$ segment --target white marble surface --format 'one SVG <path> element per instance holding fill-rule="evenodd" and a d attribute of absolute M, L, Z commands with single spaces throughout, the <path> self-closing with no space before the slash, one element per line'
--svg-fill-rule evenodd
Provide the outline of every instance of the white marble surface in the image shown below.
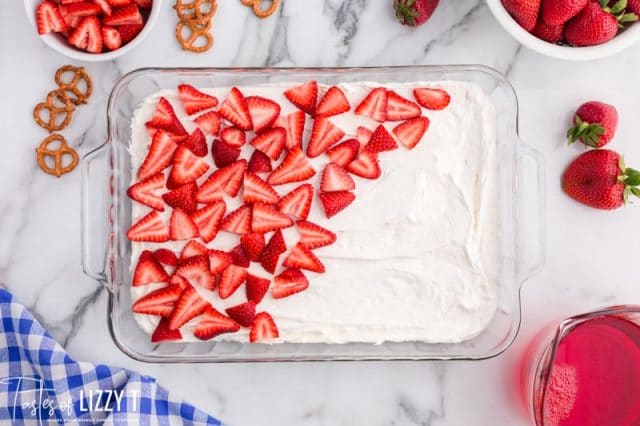
<path fill-rule="evenodd" d="M 222 0 L 213 26 L 217 44 L 210 52 L 198 55 L 181 52 L 173 37 L 174 14 L 166 0 L 158 24 L 146 41 L 136 50 L 117 62 L 87 65 L 96 85 L 90 105 L 81 109 L 65 134 L 82 155 L 105 139 L 107 97 L 114 82 L 125 72 L 145 66 L 330 66 L 479 63 L 491 66 L 506 74 L 518 92 L 521 107 L 520 128 L 521 138 L 541 151 L 546 159 L 547 264 L 543 272 L 523 286 L 523 329 L 513 346 L 504 354 L 492 360 L 476 362 L 393 362 L 215 365 L 155 365 L 138 363 L 126 357 L 112 344 L 106 325 L 106 291 L 82 273 L 80 265 L 80 171 L 58 180 L 44 174 L 36 167 L 33 149 L 45 135 L 32 121 L 31 109 L 51 87 L 53 71 L 69 61 L 44 45 L 28 25 L 21 0 L 8 0 L 0 13 L 0 128 L 2 152 L 0 164 L 0 283 L 30 308 L 76 358 L 125 366 L 157 377 L 159 381 L 202 408 L 233 425 L 516 425 L 527 425 L 514 399 L 513 366 L 529 337 L 550 320 L 609 304 L 640 302 L 640 287 L 634 270 L 640 248 L 638 206 L 607 213 L 585 209 L 561 194 L 559 183 L 561 171 L 581 147 L 565 147 L 563 135 L 573 107 L 592 97 L 616 103 L 621 114 L 621 126 L 613 147 L 626 154 L 629 165 L 640 164 L 640 148 L 636 129 L 640 108 L 640 81 L 633 77 L 640 69 L 640 45 L 611 59 L 578 64 L 549 59 L 522 48 L 498 26 L 481 0 L 444 1 L 429 24 L 412 31 L 394 23 L 389 0 L 285 0 L 278 15 L 260 22 L 235 0 Z"/>

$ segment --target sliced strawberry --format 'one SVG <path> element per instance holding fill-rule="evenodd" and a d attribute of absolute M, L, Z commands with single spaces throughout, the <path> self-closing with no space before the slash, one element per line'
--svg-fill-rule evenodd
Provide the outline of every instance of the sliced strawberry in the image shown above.
<path fill-rule="evenodd" d="M 288 152 L 288 153 L 282 162 L 271 174 L 268 179 L 268 183 L 275 186 L 294 182 L 304 181 L 315 175 L 315 171 L 302 151 L 300 147 L 296 147 Z"/>
<path fill-rule="evenodd" d="M 101 25 L 99 19 L 95 16 L 87 16 L 82 19 L 75 30 L 70 35 L 67 39 L 68 43 L 80 49 L 85 50 L 90 53 L 101 53 L 103 48 L 103 41 L 101 31 Z"/>
<path fill-rule="evenodd" d="M 239 245 L 231 249 L 230 254 L 232 258 L 232 263 L 237 266 L 248 268 L 250 265 L 250 260 L 244 251 L 241 245 Z"/>
<path fill-rule="evenodd" d="M 178 208 L 182 209 L 188 213 L 194 213 L 198 208 L 195 196 L 198 190 L 197 184 L 195 182 L 191 182 L 177 188 L 177 189 L 163 195 L 162 198 L 166 204 L 174 208 Z"/>
<path fill-rule="evenodd" d="M 282 198 L 278 204 L 278 209 L 285 214 L 300 219 L 306 219 L 309 214 L 313 198 L 313 186 L 309 184 L 304 184 L 299 186 L 284 196 Z"/>
<path fill-rule="evenodd" d="M 216 275 L 224 271 L 233 261 L 232 256 L 228 253 L 219 250 L 211 249 L 208 251 L 210 270 L 212 274 Z"/>
<path fill-rule="evenodd" d="M 336 86 L 332 86 L 326 93 L 318 105 L 316 112 L 316 116 L 321 116 L 328 117 L 341 114 L 350 110 L 350 105 L 342 90 Z"/>
<path fill-rule="evenodd" d="M 401 96 L 394 91 L 389 90 L 387 93 L 387 98 L 386 121 L 401 121 L 419 117 L 421 114 L 421 108 L 415 103 Z"/>
<path fill-rule="evenodd" d="M 232 233 L 243 235 L 251 232 L 252 214 L 251 206 L 247 205 L 243 205 L 227 215 L 222 222 L 220 229 Z"/>
<path fill-rule="evenodd" d="M 202 244 L 194 240 L 190 240 L 192 241 L 187 242 L 183 248 L 180 254 L 180 262 L 187 259 L 197 256 L 206 256 L 209 254 L 209 250 Z"/>
<path fill-rule="evenodd" d="M 312 116 L 315 116 L 318 93 L 318 85 L 316 81 L 308 81 L 302 85 L 294 87 L 285 91 L 284 94 L 289 101 L 301 110 Z"/>
<path fill-rule="evenodd" d="M 194 181 L 206 173 L 210 166 L 201 158 L 194 155 L 192 151 L 186 147 L 182 146 L 179 146 L 175 153 L 173 167 L 171 171 L 169 179 L 178 184 L 183 184 Z"/>
<path fill-rule="evenodd" d="M 134 286 L 140 286 L 152 283 L 166 283 L 169 281 L 169 277 L 165 270 L 158 260 L 156 259 L 151 251 L 145 250 L 140 255 L 133 275 L 132 284 Z"/>
<path fill-rule="evenodd" d="M 244 182 L 243 201 L 246 203 L 262 202 L 268 204 L 276 204 L 279 200 L 279 196 L 272 186 L 253 173 L 247 172 L 244 177 Z"/>
<path fill-rule="evenodd" d="M 192 285 L 195 284 L 202 286 L 203 288 L 211 290 L 215 288 L 216 278 L 210 271 L 208 254 L 204 255 L 195 256 L 185 259 L 176 269 L 176 274 L 177 274 L 187 279 Z"/>
<path fill-rule="evenodd" d="M 226 205 L 222 200 L 217 200 L 197 211 L 192 213 L 190 217 L 195 224 L 203 241 L 207 243 L 211 242 L 217 234 L 226 210 Z"/>
<path fill-rule="evenodd" d="M 161 248 L 154 251 L 153 254 L 154 258 L 159 262 L 164 265 L 176 267 L 177 263 L 177 258 L 176 254 L 172 251 L 165 248 Z"/>
<path fill-rule="evenodd" d="M 252 219 L 252 223 L 251 227 L 253 233 L 264 233 L 293 226 L 293 220 L 289 217 L 279 211 L 271 205 L 265 204 L 257 201 L 253 206 Z"/>
<path fill-rule="evenodd" d="M 286 251 L 286 245 L 282 234 L 280 230 L 277 230 L 271 237 L 260 256 L 258 260 L 264 269 L 268 272 L 273 274 L 275 272 L 280 255 Z"/>
<path fill-rule="evenodd" d="M 254 233 L 250 233 L 242 236 L 240 240 L 242 248 L 248 259 L 252 261 L 257 261 L 265 247 L 265 241 L 264 234 Z"/>
<path fill-rule="evenodd" d="M 309 282 L 303 272 L 298 269 L 287 269 L 274 278 L 274 283 L 271 290 L 272 296 L 275 299 L 281 299 L 303 291 L 307 289 L 309 285 Z"/>
<path fill-rule="evenodd" d="M 146 179 L 167 168 L 173 161 L 174 153 L 177 147 L 177 145 L 172 139 L 168 133 L 162 130 L 158 130 L 154 135 L 148 152 L 142 164 L 139 169 L 137 174 L 140 179 Z"/>
<path fill-rule="evenodd" d="M 199 234 L 197 226 L 186 211 L 178 208 L 173 210 L 171 215 L 169 229 L 171 239 L 177 241 L 182 240 L 186 240 L 197 237 Z"/>
<path fill-rule="evenodd" d="M 133 3 L 137 5 L 140 8 L 144 9 L 148 9 L 152 8 L 153 0 L 133 0 Z"/>
<path fill-rule="evenodd" d="M 358 115 L 369 117 L 377 121 L 382 122 L 386 121 L 387 101 L 387 91 L 383 88 L 376 88 L 370 92 L 360 104 L 355 108 L 355 114 Z"/>
<path fill-rule="evenodd" d="M 422 139 L 422 138 L 428 129 L 431 121 L 426 117 L 417 117 L 419 118 L 412 119 L 400 124 L 393 129 L 393 133 L 402 144 L 409 149 L 413 149 Z"/>
<path fill-rule="evenodd" d="M 449 105 L 451 99 L 449 93 L 442 89 L 428 88 L 417 88 L 413 91 L 416 101 L 423 107 L 432 110 L 441 110 L 445 108 Z"/>
<path fill-rule="evenodd" d="M 347 167 L 347 171 L 358 176 L 369 179 L 377 179 L 382 173 L 376 154 L 366 151 L 362 151 L 355 160 L 350 163 Z"/>
<path fill-rule="evenodd" d="M 270 285 L 270 280 L 263 278 L 250 274 L 248 274 L 245 285 L 246 295 L 248 300 L 253 302 L 257 304 L 261 302 L 266 294 Z"/>
<path fill-rule="evenodd" d="M 250 301 L 225 309 L 228 316 L 242 326 L 245 327 L 250 327 L 254 320 L 256 307 L 254 302 Z"/>
<path fill-rule="evenodd" d="M 313 223 L 305 221 L 298 221 L 297 226 L 299 231 L 300 237 L 299 243 L 310 250 L 333 244 L 337 239 L 336 235 L 332 232 Z"/>
<path fill-rule="evenodd" d="M 224 143 L 228 145 L 236 148 L 240 148 L 245 145 L 246 141 L 246 135 L 244 131 L 236 127 L 231 126 L 223 129 L 220 133 L 220 137 Z"/>
<path fill-rule="evenodd" d="M 319 273 L 324 273 L 325 269 L 322 263 L 311 251 L 301 244 L 297 243 L 283 263 L 283 266 L 287 268 L 303 269 Z"/>
<path fill-rule="evenodd" d="M 331 162 L 343 167 L 347 165 L 356 158 L 358 152 L 360 147 L 360 143 L 355 139 L 349 139 L 334 146 L 327 151 L 327 155 L 331 161 Z"/>
<path fill-rule="evenodd" d="M 132 0 L 108 0 L 110 4 L 114 7 L 121 7 L 129 5 L 133 3 Z"/>
<path fill-rule="evenodd" d="M 230 318 L 229 318 L 210 306 L 204 311 L 204 314 L 198 325 L 194 331 L 194 336 L 201 340 L 209 340 L 221 334 L 235 332 L 240 329 L 240 325 Z"/>
<path fill-rule="evenodd" d="M 152 211 L 137 221 L 127 232 L 127 237 L 130 241 L 147 242 L 165 242 L 169 240 L 169 231 L 167 226 L 157 211 Z"/>
<path fill-rule="evenodd" d="M 219 168 L 225 167 L 235 162 L 239 157 L 241 153 L 241 149 L 231 146 L 220 140 L 214 140 L 212 144 L 212 156 L 215 166 Z"/>
<path fill-rule="evenodd" d="M 83 19 L 83 17 L 76 17 L 68 15 L 62 15 L 62 17 L 65 23 L 69 29 L 61 33 L 64 36 L 68 38 L 73 30 L 73 29 L 77 28 Z M 86 49 L 86 46 L 82 47 Z"/>
<path fill-rule="evenodd" d="M 373 131 L 363 126 L 359 126 L 356 133 L 356 140 L 363 146 L 367 144 L 370 140 L 373 133 Z"/>
<path fill-rule="evenodd" d="M 285 146 L 287 135 L 285 130 L 281 127 L 274 127 L 258 135 L 251 141 L 251 145 L 268 156 L 270 158 L 275 161 L 279 158 Z"/>
<path fill-rule="evenodd" d="M 269 314 L 265 312 L 261 312 L 255 316 L 255 319 L 250 332 L 250 342 L 252 343 L 264 340 L 271 340 L 279 338 L 279 332 L 277 327 L 273 319 Z"/>
<path fill-rule="evenodd" d="M 307 150 L 307 155 L 311 158 L 316 157 L 325 152 L 330 147 L 344 137 L 345 133 L 328 119 L 323 117 L 317 117 L 314 122 L 313 128 Z"/>
<path fill-rule="evenodd" d="M 178 92 L 185 111 L 188 115 L 192 115 L 207 109 L 215 108 L 218 104 L 218 99 L 214 96 L 202 92 L 190 85 L 186 84 L 182 84 L 178 86 Z"/>
<path fill-rule="evenodd" d="M 306 117 L 304 111 L 296 111 L 285 116 L 280 116 L 274 124 L 274 127 L 281 127 L 285 129 L 287 136 L 285 147 L 289 150 L 295 147 L 302 147 L 303 134 Z"/>
<path fill-rule="evenodd" d="M 153 343 L 160 343 L 166 341 L 174 341 L 182 339 L 182 335 L 179 330 L 169 330 L 168 325 L 168 318 L 161 318 L 161 319 L 153 333 L 152 332 L 151 341 Z"/>
<path fill-rule="evenodd" d="M 160 172 L 130 186 L 127 191 L 127 195 L 132 199 L 153 209 L 160 211 L 164 211 L 164 203 L 161 196 L 157 195 L 155 192 L 162 189 L 164 186 L 164 174 Z"/>
<path fill-rule="evenodd" d="M 174 273 L 171 277 L 169 282 L 171 285 L 175 285 L 180 287 L 183 291 L 184 290 L 188 288 L 192 286 L 191 285 L 189 281 L 185 278 L 178 274 Z"/>
<path fill-rule="evenodd" d="M 117 29 L 113 28 L 114 27 L 103 26 L 101 31 L 104 47 L 109 50 L 113 51 L 119 49 L 122 45 L 122 39 L 120 34 Z"/>
<path fill-rule="evenodd" d="M 130 5 L 113 9 L 111 15 L 105 16 L 103 19 L 103 24 L 111 26 L 132 25 L 137 25 L 144 24 L 143 19 L 136 5 Z"/>
<path fill-rule="evenodd" d="M 222 198 L 224 194 L 232 197 L 236 197 L 241 187 L 247 166 L 246 160 L 239 160 L 223 168 L 216 170 L 201 186 L 196 195 L 196 201 L 203 203 L 208 203 Z"/>
<path fill-rule="evenodd" d="M 164 317 L 169 316 L 173 310 L 176 303 L 179 299 L 182 293 L 182 289 L 179 286 L 172 285 L 157 289 L 147 294 L 136 301 L 132 307 L 132 311 L 136 313 L 154 315 Z"/>
<path fill-rule="evenodd" d="M 214 136 L 218 135 L 219 131 L 220 131 L 221 121 L 219 114 L 215 111 L 210 111 L 200 115 L 194 119 L 194 122 L 202 129 L 206 132 Z"/>
<path fill-rule="evenodd" d="M 148 127 L 165 130 L 176 135 L 187 135 L 187 132 L 179 120 L 170 102 L 166 98 L 162 97 L 158 100 L 158 105 L 151 119 L 147 124 Z M 125 37 L 121 34 L 124 42 Z"/>
<path fill-rule="evenodd" d="M 51 1 L 45 0 L 40 3 L 36 9 L 36 15 L 37 29 L 39 34 L 46 34 L 50 32 L 66 32 L 69 28 L 55 3 Z"/>
<path fill-rule="evenodd" d="M 251 130 L 253 126 L 246 101 L 240 90 L 235 87 L 233 87 L 227 99 L 223 103 L 219 111 L 219 115 L 239 128 L 247 131 Z"/>
<path fill-rule="evenodd" d="M 280 105 L 273 101 L 259 96 L 250 96 L 246 98 L 247 106 L 252 120 L 254 132 L 258 134 L 270 128 L 278 118 L 281 110 Z"/>
<path fill-rule="evenodd" d="M 212 306 L 204 299 L 200 295 L 192 286 L 183 291 L 176 304 L 175 308 L 169 316 L 169 330 L 177 330 L 192 319 L 205 312 L 206 309 Z"/>
<path fill-rule="evenodd" d="M 340 191 L 336 192 L 328 192 L 320 194 L 320 199 L 324 209 L 327 218 L 331 218 L 351 204 L 355 200 L 355 196 L 353 193 L 346 191 Z"/>
<path fill-rule="evenodd" d="M 190 135 L 186 138 L 182 144 L 182 146 L 190 150 L 194 154 L 199 157 L 205 157 L 208 152 L 208 147 L 206 142 L 206 138 L 203 132 L 198 128 Z"/>
<path fill-rule="evenodd" d="M 123 45 L 131 41 L 140 33 L 144 26 L 144 24 L 134 24 L 130 25 L 121 25 L 117 27 L 122 39 Z"/>
<path fill-rule="evenodd" d="M 328 164 L 323 173 L 321 183 L 320 189 L 322 192 L 341 191 L 349 191 L 355 189 L 355 183 L 352 178 L 344 168 L 334 163 Z"/>
<path fill-rule="evenodd" d="M 226 270 L 222 272 L 219 285 L 218 292 L 220 298 L 225 299 L 231 296 L 246 279 L 248 274 L 247 269 L 231 264 Z"/>
<path fill-rule="evenodd" d="M 271 161 L 268 156 L 261 152 L 262 151 L 255 150 L 252 155 L 249 161 L 247 171 L 253 173 L 267 173 L 272 171 Z"/>
<path fill-rule="evenodd" d="M 61 4 L 59 7 L 60 14 L 64 17 L 78 18 L 82 18 L 88 16 L 92 16 L 98 15 L 102 13 L 102 8 L 97 4 L 93 2 L 84 1 L 80 2 L 76 2 L 68 4 Z"/>
<path fill-rule="evenodd" d="M 103 14 L 107 15 L 111 15 L 112 11 L 112 7 L 108 0 L 93 0 L 93 2 L 99 6 Z"/>
<path fill-rule="evenodd" d="M 388 151 L 397 149 L 398 145 L 383 125 L 379 125 L 375 130 L 372 135 L 368 143 L 366 144 L 365 149 L 367 151 L 376 154 L 380 152 Z"/>

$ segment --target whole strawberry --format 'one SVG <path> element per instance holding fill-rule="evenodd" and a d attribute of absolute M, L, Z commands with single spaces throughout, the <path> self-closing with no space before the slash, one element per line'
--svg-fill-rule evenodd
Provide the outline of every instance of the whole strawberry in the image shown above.
<path fill-rule="evenodd" d="M 610 210 L 619 208 L 626 202 L 630 194 L 640 197 L 640 172 L 626 167 L 622 158 L 617 152 L 606 149 L 600 150 L 590 150 L 580 155 L 569 165 L 564 174 L 562 181 L 563 190 L 573 199 L 592 208 Z"/>
<path fill-rule="evenodd" d="M 538 38 L 548 42 L 554 44 L 558 43 L 562 41 L 564 36 L 564 25 L 551 25 L 542 20 L 540 20 L 535 27 L 532 34 Z"/>
<path fill-rule="evenodd" d="M 587 5 L 590 0 L 566 0 L 562 1 L 554 0 L 542 0 L 541 13 L 542 20 L 547 24 L 557 26 L 565 23 L 580 13 Z"/>
<path fill-rule="evenodd" d="M 439 4 L 439 0 L 394 0 L 393 4 L 396 15 L 401 24 L 414 27 L 425 23 L 431 16 Z"/>
<path fill-rule="evenodd" d="M 626 13 L 627 0 L 620 0 L 611 7 L 607 6 L 609 0 L 599 0 L 599 2 L 595 1 L 590 1 L 584 9 L 575 17 L 567 23 L 565 34 L 565 40 L 571 45 L 579 47 L 596 45 L 604 43 L 612 39 L 618 34 L 619 28 L 624 26 L 624 24 L 638 20 L 638 16 L 632 13 Z"/>
<path fill-rule="evenodd" d="M 502 3 L 505 8 L 516 21 L 522 27 L 528 32 L 532 32 L 534 29 L 538 20 L 538 17 L 541 4 L 541 0 L 502 0 Z"/>
<path fill-rule="evenodd" d="M 618 123 L 618 113 L 615 107 L 606 103 L 595 101 L 590 101 L 581 105 L 574 116 L 574 127 L 570 129 L 567 134 L 569 144 L 573 143 L 579 140 L 588 146 L 595 148 L 600 148 L 607 144 L 614 137 Z"/>

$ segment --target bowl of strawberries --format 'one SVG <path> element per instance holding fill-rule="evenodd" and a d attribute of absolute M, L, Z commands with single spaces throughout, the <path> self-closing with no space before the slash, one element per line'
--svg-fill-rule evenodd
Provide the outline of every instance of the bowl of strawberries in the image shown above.
<path fill-rule="evenodd" d="M 610 56 L 627 48 L 640 39 L 640 25 L 636 25 L 640 15 L 640 0 L 487 0 L 488 5 L 493 14 L 507 32 L 528 48 L 548 56 L 568 60 L 591 60 Z"/>
<path fill-rule="evenodd" d="M 27 15 L 33 26 L 35 31 L 49 47 L 70 58 L 80 61 L 107 61 L 120 57 L 140 44 L 151 30 L 159 15 L 161 0 L 25 0 Z"/>

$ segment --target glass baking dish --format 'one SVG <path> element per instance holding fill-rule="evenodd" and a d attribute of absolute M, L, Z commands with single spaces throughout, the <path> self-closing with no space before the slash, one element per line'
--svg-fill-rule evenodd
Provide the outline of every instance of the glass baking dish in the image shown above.
<path fill-rule="evenodd" d="M 263 361 L 358 360 L 481 359 L 497 355 L 509 346 L 517 334 L 520 322 L 520 288 L 523 282 L 541 269 L 543 264 L 543 162 L 537 152 L 520 141 L 517 132 L 518 103 L 514 89 L 504 77 L 493 69 L 475 66 L 423 66 L 370 68 L 280 69 L 140 69 L 127 74 L 114 87 L 108 103 L 108 136 L 106 142 L 85 156 L 83 164 L 83 228 L 82 237 L 84 270 L 90 276 L 104 284 L 109 295 L 108 324 L 115 343 L 124 352 L 135 359 L 148 362 L 240 362 Z M 131 139 L 131 122 L 134 112 L 146 97 L 163 89 L 172 89 L 183 82 L 199 87 L 209 87 L 303 81 L 310 79 L 326 84 L 344 83 L 352 81 L 372 81 L 383 83 L 450 80 L 473 83 L 481 88 L 496 106 L 498 153 L 499 274 L 497 311 L 489 325 L 482 333 L 471 339 L 460 343 L 433 343 L 415 342 L 372 344 L 300 344 L 282 343 L 270 345 L 229 342 L 152 343 L 136 322 L 131 311 L 130 268 L 131 246 L 125 235 L 131 223 L 131 201 L 125 194 L 131 179 L 131 161 L 128 149 Z"/>

